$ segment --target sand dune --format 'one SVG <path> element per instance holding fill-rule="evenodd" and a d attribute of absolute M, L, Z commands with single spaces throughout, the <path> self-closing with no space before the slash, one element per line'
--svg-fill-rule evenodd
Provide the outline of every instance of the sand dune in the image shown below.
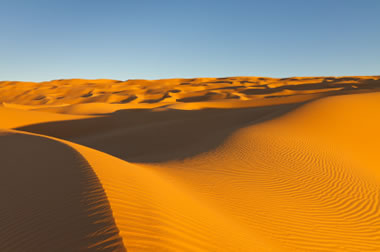
<path fill-rule="evenodd" d="M 0 101 L 7 103 L 23 105 L 32 105 L 38 110 L 65 113 L 92 113 L 96 114 L 113 112 L 109 109 L 113 106 L 114 110 L 130 108 L 152 108 L 173 106 L 177 108 L 179 103 L 196 103 L 210 101 L 222 101 L 222 107 L 226 107 L 226 101 L 239 104 L 232 107 L 241 107 L 245 103 L 240 101 L 254 100 L 254 104 L 274 105 L 277 99 L 281 98 L 280 103 L 285 103 L 284 98 L 291 97 L 294 101 L 299 96 L 314 96 L 341 93 L 364 91 L 372 91 L 380 88 L 379 76 L 372 76 L 368 77 L 313 77 L 276 79 L 272 78 L 254 77 L 210 78 L 149 80 L 129 80 L 125 81 L 107 80 L 82 80 L 78 79 L 66 80 L 59 80 L 38 83 L 28 82 L 18 82 L 6 81 L 0 82 Z M 72 110 L 75 104 L 87 109 L 86 103 L 96 104 L 96 109 L 92 111 L 84 111 Z M 104 105 L 108 108 L 104 112 L 99 103 L 114 104 L 114 105 Z M 246 106 L 253 106 L 249 102 Z M 198 109 L 200 104 L 195 104 Z M 302 100 L 311 99 L 307 97 Z"/>
<path fill-rule="evenodd" d="M 253 77 L 179 79 L 150 81 L 142 80 L 117 81 L 111 80 L 60 80 L 40 83 L 0 82 L 0 94 L 1 162 L 3 169 L 1 197 L 4 205 L 0 212 L 0 251 L 125 251 L 380 251 L 380 158 L 378 154 L 380 138 L 380 76 L 366 77 L 300 77 L 280 79 Z"/>

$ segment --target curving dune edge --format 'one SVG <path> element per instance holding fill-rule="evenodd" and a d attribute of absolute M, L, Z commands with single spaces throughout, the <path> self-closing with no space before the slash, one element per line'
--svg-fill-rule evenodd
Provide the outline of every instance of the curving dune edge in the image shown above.
<path fill-rule="evenodd" d="M 277 79 L 272 78 L 248 77 L 116 81 L 112 80 L 60 80 L 38 83 L 0 81 L 0 122 L 1 196 L 3 205 L 0 211 L 0 251 L 380 251 L 380 95 L 380 76 L 361 76 L 357 77 L 300 77 Z"/>

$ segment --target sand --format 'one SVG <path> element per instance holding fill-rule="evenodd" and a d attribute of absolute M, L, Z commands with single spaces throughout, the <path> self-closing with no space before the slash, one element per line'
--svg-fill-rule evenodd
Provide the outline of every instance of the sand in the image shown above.
<path fill-rule="evenodd" d="M 1 168 L 0 251 L 358 251 L 380 251 L 380 76 L 352 76 L 348 77 L 299 77 L 278 79 L 257 77 L 247 77 L 117 81 L 113 80 L 57 80 L 43 83 L 0 81 L 0 160 Z"/>

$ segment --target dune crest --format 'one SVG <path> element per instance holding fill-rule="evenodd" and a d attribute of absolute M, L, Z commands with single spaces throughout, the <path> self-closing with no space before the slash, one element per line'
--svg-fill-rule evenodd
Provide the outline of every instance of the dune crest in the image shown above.
<path fill-rule="evenodd" d="M 158 80 L 60 80 L 38 83 L 14 82 L 0 82 L 0 112 L 2 181 L 1 197 L 5 205 L 0 211 L 0 251 L 266 251 L 380 251 L 380 172 L 379 141 L 380 76 L 365 77 L 298 77 L 281 79 L 257 77 L 207 78 Z"/>

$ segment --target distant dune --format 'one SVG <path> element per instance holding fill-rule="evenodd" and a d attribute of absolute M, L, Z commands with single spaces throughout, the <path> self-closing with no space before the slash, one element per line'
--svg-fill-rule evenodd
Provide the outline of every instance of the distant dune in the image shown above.
<path fill-rule="evenodd" d="M 297 77 L 280 79 L 259 77 L 241 77 L 119 81 L 113 80 L 56 80 L 42 83 L 6 81 L 0 82 L 0 162 L 1 166 L 0 251 L 271 251 L 380 251 L 380 76 L 345 77 Z"/>

